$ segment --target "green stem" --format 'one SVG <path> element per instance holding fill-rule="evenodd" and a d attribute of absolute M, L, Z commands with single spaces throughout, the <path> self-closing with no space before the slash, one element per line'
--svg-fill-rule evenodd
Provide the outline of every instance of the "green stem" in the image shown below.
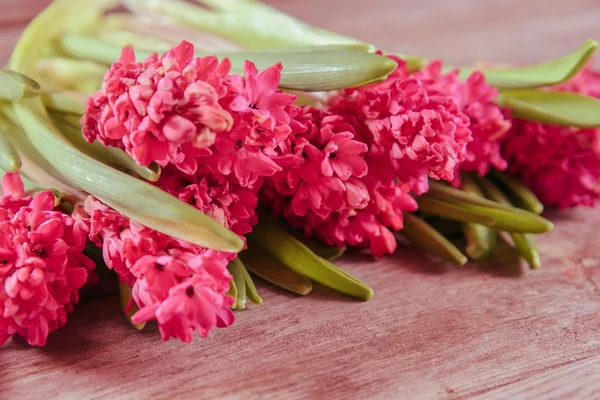
<path fill-rule="evenodd" d="M 284 265 L 275 257 L 252 241 L 248 239 L 248 249 L 240 253 L 239 257 L 250 272 L 268 282 L 281 288 L 300 295 L 308 295 L 313 289 L 311 282 L 305 277 L 288 268 Z"/>
<path fill-rule="evenodd" d="M 481 224 L 492 228 L 495 224 L 494 219 L 487 215 L 466 209 L 456 204 L 447 202 L 443 200 L 436 198 L 426 194 L 418 197 L 417 200 L 419 206 L 419 210 L 427 214 L 442 217 L 456 221 Z"/>
<path fill-rule="evenodd" d="M 249 236 L 254 241 L 273 255 L 289 268 L 306 277 L 340 292 L 365 300 L 370 300 L 373 296 L 373 290 L 355 277 L 345 272 L 329 262 L 315 255 L 309 248 L 289 234 L 267 213 L 261 212 L 259 222 Z"/>
<path fill-rule="evenodd" d="M 255 304 L 260 305 L 263 301 L 257 290 L 255 285 L 251 277 L 242 261 L 237 257 L 233 262 L 236 266 L 237 270 L 241 273 L 244 279 L 246 286 L 246 293 L 248 298 Z"/>
<path fill-rule="evenodd" d="M 221 52 L 213 54 L 221 58 L 229 58 L 232 64 L 231 73 L 243 74 L 243 66 L 246 59 L 254 62 L 259 70 L 265 69 L 280 62 L 283 66 L 280 87 L 290 89 L 309 91 L 323 91 L 340 89 L 359 86 L 384 80 L 397 66 L 395 62 L 385 57 L 375 54 L 353 50 L 339 50 L 339 46 L 332 50 L 325 46 L 316 47 L 311 51 L 296 51 L 292 49 L 277 51 L 253 52 Z M 110 65 L 120 57 L 121 47 L 94 37 L 74 35 L 63 35 L 56 44 L 61 52 L 73 58 L 86 59 Z M 148 57 L 152 53 L 146 50 L 137 49 L 136 54 L 139 60 Z M 197 53 L 196 56 L 205 56 L 206 54 Z"/>
<path fill-rule="evenodd" d="M 232 262 L 228 264 L 228 269 L 233 277 L 233 282 L 237 290 L 237 293 L 235 299 L 235 310 L 242 310 L 246 308 L 246 283 L 239 263 Z"/>
<path fill-rule="evenodd" d="M 514 233 L 509 233 L 514 243 L 515 248 L 520 256 L 527 261 L 531 269 L 537 269 L 541 267 L 541 263 L 538 251 L 537 250 L 534 236 L 530 234 Z M 478 182 L 487 197 L 495 201 L 505 204 L 511 204 L 509 199 L 489 178 L 485 179 L 479 178 Z"/>
<path fill-rule="evenodd" d="M 427 222 L 411 213 L 406 213 L 404 216 L 404 228 L 399 232 L 413 242 L 417 244 L 430 253 L 438 255 L 444 259 L 457 265 L 462 266 L 466 264 L 467 258 L 454 245 L 431 226 Z"/>
<path fill-rule="evenodd" d="M 517 206 L 524 209 L 537 214 L 541 214 L 544 209 L 543 205 L 531 190 L 517 179 L 509 175 L 497 171 L 493 171 L 493 177 L 497 179 L 509 192 L 513 203 Z"/>
<path fill-rule="evenodd" d="M 467 244 L 465 251 L 470 258 L 477 261 L 489 258 L 492 254 L 495 248 L 497 240 L 497 232 L 483 225 L 470 223 L 465 223 L 463 228 Z M 485 196 L 472 177 L 467 174 L 463 174 L 462 179 L 462 189 L 468 193 L 481 197 Z"/>

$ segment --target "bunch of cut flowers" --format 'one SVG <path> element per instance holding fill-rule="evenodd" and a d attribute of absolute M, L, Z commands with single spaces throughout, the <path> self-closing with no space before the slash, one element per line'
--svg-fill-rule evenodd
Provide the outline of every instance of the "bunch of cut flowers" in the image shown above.
<path fill-rule="evenodd" d="M 507 241 L 532 269 L 542 266 L 534 238 L 554 228 L 541 214 L 545 207 L 593 206 L 600 195 L 600 72 L 593 70 L 591 57 L 599 44 L 590 39 L 574 52 L 554 60 L 528 65 L 455 67 L 409 55 L 390 54 L 360 41 L 315 28 L 254 0 L 99 0 L 90 4 L 75 0 L 56 0 L 27 26 L 0 78 L 0 167 L 4 172 L 0 205 L 0 345 L 16 334 L 35 347 L 45 345 L 49 333 L 64 326 L 84 287 L 97 283 L 96 268 L 105 267 L 117 274 L 123 311 L 135 329 L 155 320 L 164 341 L 172 337 L 187 342 L 233 324 L 236 311 L 263 302 L 253 280 L 258 278 L 298 295 L 309 295 L 314 282 L 365 301 L 374 296 L 371 287 L 332 263 L 348 248 L 359 248 L 377 258 L 396 252 L 398 241 L 405 239 L 436 256 L 458 265 L 493 257 L 497 241 Z"/>

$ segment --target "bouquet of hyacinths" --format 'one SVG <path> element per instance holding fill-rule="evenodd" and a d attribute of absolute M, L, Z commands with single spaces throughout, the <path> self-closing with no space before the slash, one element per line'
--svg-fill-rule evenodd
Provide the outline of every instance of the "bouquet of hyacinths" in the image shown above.
<path fill-rule="evenodd" d="M 2 234 L 0 260 L 0 344 L 17 333 L 33 345 L 44 345 L 49 332 L 63 326 L 84 285 L 95 283 L 94 262 L 85 254 L 101 248 L 102 262 L 119 276 L 122 305 L 131 323 L 140 330 L 149 321 L 156 321 L 163 337 L 191 341 L 195 331 L 204 338 L 215 328 L 232 325 L 235 311 L 262 302 L 252 279 L 258 277 L 299 295 L 311 293 L 313 281 L 366 301 L 373 296 L 372 288 L 331 263 L 349 247 L 364 248 L 377 257 L 395 252 L 399 234 L 437 255 L 459 265 L 491 256 L 498 237 L 508 240 L 533 269 L 541 266 L 533 235 L 552 230 L 552 223 L 540 216 L 544 204 L 563 208 L 594 203 L 600 193 L 600 76 L 588 63 L 598 44 L 590 40 L 572 54 L 536 65 L 500 67 L 450 68 L 412 56 L 387 54 L 361 42 L 307 25 L 253 0 L 208 0 L 195 3 L 173 0 L 102 0 L 92 5 L 73 0 L 56 0 L 26 28 L 0 78 L 0 167 L 5 171 L 0 214 Z M 462 251 L 454 238 L 467 239 Z"/>

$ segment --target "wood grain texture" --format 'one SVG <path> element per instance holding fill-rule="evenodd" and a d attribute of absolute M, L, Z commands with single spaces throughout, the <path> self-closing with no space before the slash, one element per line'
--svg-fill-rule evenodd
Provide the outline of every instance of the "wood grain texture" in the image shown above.
<path fill-rule="evenodd" d="M 273 399 L 351 398 L 464 399 L 589 399 L 600 398 L 600 276 L 600 240 L 597 235 L 600 211 L 580 210 L 549 214 L 556 224 L 555 231 L 538 240 L 545 268 L 534 272 L 527 271 L 509 250 L 501 249 L 494 263 L 455 268 L 403 245 L 395 256 L 376 261 L 359 253 L 347 255 L 338 264 L 373 286 L 376 298 L 364 304 L 320 288 L 304 299 L 259 283 L 265 303 L 236 314 L 237 320 L 233 327 L 215 332 L 210 338 L 187 344 L 172 341 L 162 344 L 155 325 L 141 332 L 134 331 L 122 317 L 117 298 L 111 297 L 79 305 L 64 330 L 51 334 L 47 348 L 33 349 L 16 339 L 0 348 L 0 399 L 184 398 Z M 272 4 L 316 24 L 370 41 L 386 49 L 442 58 L 457 64 L 482 59 L 516 62 L 543 59 L 570 51 L 588 37 L 600 37 L 600 1 L 500 0 L 415 1 L 409 0 L 325 0 L 270 0 Z M 19 23 L 33 15 L 44 1 L 4 1 L 0 42 L 4 58 L 17 35 Z"/>

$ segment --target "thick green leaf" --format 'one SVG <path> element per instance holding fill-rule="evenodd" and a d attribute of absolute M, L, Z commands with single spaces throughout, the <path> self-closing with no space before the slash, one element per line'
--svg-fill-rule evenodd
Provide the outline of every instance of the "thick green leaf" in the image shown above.
<path fill-rule="evenodd" d="M 135 313 L 139 310 L 138 306 L 132 300 L 132 288 L 123 282 L 119 282 L 119 286 L 120 300 L 122 308 L 128 321 L 132 326 L 138 330 L 142 330 L 146 324 L 145 322 L 138 324 L 134 324 L 131 319 Z"/>
<path fill-rule="evenodd" d="M 467 263 L 467 258 L 453 244 L 430 225 L 422 219 L 409 212 L 404 215 L 404 227 L 400 232 L 401 234 L 427 251 L 457 265 L 462 266 Z"/>
<path fill-rule="evenodd" d="M 482 225 L 476 224 L 465 224 L 463 227 L 464 233 L 467 243 L 465 248 L 465 252 L 471 260 L 479 261 L 487 259 L 492 255 L 497 243 L 497 232 L 494 230 Z"/>
<path fill-rule="evenodd" d="M 233 262 L 228 263 L 228 269 L 233 277 L 233 283 L 235 284 L 236 290 L 235 305 L 234 309 L 238 310 L 242 310 L 246 308 L 246 283 L 244 279 L 243 273 L 241 272 L 240 265 Z"/>
<path fill-rule="evenodd" d="M 43 81 L 51 82 L 53 88 L 59 88 L 69 90 L 76 90 L 88 94 L 92 94 L 100 88 L 104 76 L 107 70 L 105 65 L 89 60 L 76 60 L 71 58 L 59 57 L 48 57 L 38 61 L 36 67 L 36 76 L 41 76 Z"/>
<path fill-rule="evenodd" d="M 488 83 L 499 88 L 513 89 L 522 88 L 532 88 L 557 85 L 570 79 L 585 66 L 594 53 L 598 46 L 597 41 L 589 39 L 579 49 L 574 52 L 559 58 L 552 60 L 535 64 L 511 67 L 497 67 L 480 69 L 484 74 Z M 461 70 L 461 77 L 464 79 L 478 68 L 465 68 Z"/>
<path fill-rule="evenodd" d="M 248 249 L 240 253 L 239 257 L 250 272 L 270 283 L 288 291 L 301 295 L 308 295 L 312 290 L 312 285 L 310 281 L 302 275 L 298 274 L 281 263 L 278 259 L 255 243 L 249 240 L 248 243 Z"/>
<path fill-rule="evenodd" d="M 458 221 L 476 223 L 502 231 L 524 233 L 542 233 L 550 231 L 553 227 L 552 223 L 538 215 L 527 211 L 515 208 L 511 210 L 490 207 L 460 202 L 447 202 L 427 195 L 423 195 L 417 198 L 420 210 L 428 214 L 439 216 Z"/>
<path fill-rule="evenodd" d="M 244 280 L 246 285 L 246 290 L 247 298 L 255 304 L 259 305 L 262 304 L 262 299 L 258 292 L 254 283 L 244 264 L 242 262 L 238 256 L 233 262 L 236 266 L 236 271 L 240 272 Z"/>
<path fill-rule="evenodd" d="M 50 164 L 51 169 L 43 172 L 78 192 L 86 191 L 116 210 L 146 226 L 173 237 L 201 246 L 232 252 L 238 252 L 243 248 L 244 242 L 241 238 L 198 210 L 163 191 L 149 184 L 107 166 L 78 150 L 58 132 L 50 120 L 40 98 L 24 98 L 19 102 L 13 104 L 14 112 L 28 139 L 27 145 L 34 147 L 37 154 L 31 161 L 35 164 Z M 102 12 L 114 0 L 102 0 L 91 3 L 74 0 L 56 0 L 27 26 L 11 56 L 10 67 L 15 71 L 24 74 L 34 70 L 36 64 L 47 45 L 69 27 L 81 28 L 80 22 L 90 16 L 91 21 Z"/>
<path fill-rule="evenodd" d="M 360 51 L 340 49 L 337 45 L 332 51 L 326 46 L 319 46 L 310 51 L 303 49 L 299 51 L 292 49 L 277 51 L 251 52 L 219 52 L 214 54 L 221 58 L 229 58 L 232 63 L 232 73 L 242 74 L 244 61 L 249 60 L 253 61 L 259 70 L 267 68 L 279 62 L 283 64 L 280 87 L 290 89 L 309 91 L 324 91 L 358 86 L 383 80 L 396 68 L 396 63 L 388 58 L 375 54 Z M 57 43 L 61 51 L 72 57 L 88 59 L 107 64 L 111 64 L 119 58 L 122 47 L 94 37 L 73 35 L 63 35 Z M 151 53 L 147 50 L 136 50 L 137 59 L 147 58 Z M 197 53 L 197 57 L 207 54 Z"/>
<path fill-rule="evenodd" d="M 119 29 L 115 30 L 111 30 L 98 32 L 98 36 L 99 38 L 120 46 L 132 45 L 136 48 L 155 51 L 161 53 L 166 51 L 178 43 L 171 43 L 163 40 L 124 30 Z M 181 40 L 186 39 L 182 37 Z"/>
<path fill-rule="evenodd" d="M 222 226 L 190 205 L 149 184 L 109 167 L 78 150 L 57 131 L 45 113 L 41 100 L 37 98 L 15 103 L 13 107 L 25 132 L 36 149 L 61 175 L 54 177 L 73 187 L 86 191 L 116 210 L 150 228 L 174 237 L 197 245 L 224 251 L 237 252 L 243 248 L 244 243 L 240 237 Z"/>
<path fill-rule="evenodd" d="M 6 69 L 0 69 L 0 99 L 12 102 L 17 101 L 24 97 L 31 97 L 40 95 L 42 90 L 38 83 L 26 76 L 14 71 Z"/>
<path fill-rule="evenodd" d="M 488 178 L 483 178 L 477 177 L 476 179 L 479 186 L 482 190 L 485 196 L 490 199 L 499 203 L 511 206 L 512 203 L 503 191 L 498 187 Z"/>
<path fill-rule="evenodd" d="M 544 233 L 553 230 L 553 224 L 549 221 L 538 215 L 524 210 L 518 212 L 514 212 L 495 208 L 488 208 L 480 206 L 468 204 L 456 204 L 467 210 L 491 217 L 495 221 L 491 227 L 499 231 L 522 233 Z"/>
<path fill-rule="evenodd" d="M 327 245 L 315 239 L 305 237 L 302 233 L 290 228 L 286 231 L 306 246 L 314 253 L 318 256 L 327 260 L 332 261 L 342 256 L 346 249 L 338 247 L 332 246 Z"/>
<path fill-rule="evenodd" d="M 224 7 L 221 0 L 208 0 L 199 2 L 209 5 L 213 10 L 202 8 L 180 0 L 126 0 L 125 4 L 133 11 L 148 16 L 149 12 L 160 19 L 170 18 L 177 24 L 183 24 L 227 39 L 251 50 L 279 49 L 320 45 L 365 45 L 362 41 L 311 26 L 299 20 L 277 10 L 261 2 L 249 1 L 236 1 L 234 5 Z M 409 69 L 413 70 L 420 69 L 427 61 L 419 57 L 399 55 L 408 62 Z"/>
<path fill-rule="evenodd" d="M 95 25 L 105 10 L 115 5 L 118 0 L 96 0 L 92 2 L 85 2 L 78 0 L 55 0 L 28 24 L 21 36 L 10 58 L 9 68 L 20 73 L 31 77 L 34 73 L 37 63 L 43 56 L 49 43 L 65 32 L 70 32 L 78 34 L 84 34 L 94 29 Z"/>
<path fill-rule="evenodd" d="M 9 140 L 10 135 L 18 132 L 11 132 L 11 124 L 0 115 L 0 169 L 6 172 L 15 172 L 20 169 L 22 164 L 21 159 L 17 151 Z"/>
<path fill-rule="evenodd" d="M 33 145 L 25 133 L 20 125 L 20 121 L 14 111 L 11 103 L 0 104 L 0 112 L 5 118 L 0 118 L 0 123 L 5 126 L 4 130 L 11 133 L 7 137 L 18 153 L 22 161 L 22 165 L 19 171 L 22 178 L 26 178 L 30 181 L 34 183 L 36 187 L 51 188 L 70 195 L 71 197 L 82 200 L 86 197 L 86 194 L 72 187 L 67 184 L 53 165 L 45 159 Z"/>
<path fill-rule="evenodd" d="M 514 210 L 513 207 L 484 198 L 475 194 L 451 187 L 436 181 L 430 180 L 429 183 L 429 189 L 427 193 L 428 196 L 434 197 L 440 200 L 448 202 L 457 202 L 477 205 L 508 210 Z"/>
<path fill-rule="evenodd" d="M 514 117 L 532 121 L 564 126 L 587 127 L 600 127 L 600 100 L 595 98 L 568 92 L 546 91 L 531 89 L 523 89 L 521 90 L 503 90 L 496 101 L 500 106 L 510 108 Z"/>
<path fill-rule="evenodd" d="M 233 304 L 232 304 L 230 308 L 233 310 L 235 310 L 236 309 L 238 292 L 237 289 L 235 282 L 232 279 L 230 282 L 230 287 L 227 293 L 230 296 L 235 300 Z"/>
<path fill-rule="evenodd" d="M 520 256 L 528 263 L 531 269 L 537 269 L 541 268 L 541 262 L 539 254 L 535 243 L 535 239 L 533 235 L 529 234 L 523 234 L 513 233 L 510 235 L 514 243 L 515 248 Z"/>
<path fill-rule="evenodd" d="M 532 234 L 514 233 L 510 233 L 510 235 L 517 251 L 522 258 L 526 260 L 532 269 L 537 269 L 541 267 L 541 261 L 535 243 L 535 239 Z M 479 185 L 487 197 L 501 203 L 509 205 L 511 202 L 507 196 L 488 178 L 478 178 Z"/>
<path fill-rule="evenodd" d="M 497 179 L 504 188 L 508 190 L 512 203 L 519 207 L 537 214 L 541 214 L 544 210 L 544 206 L 538 199 L 533 192 L 516 178 L 498 171 L 493 171 L 493 177 Z"/>
<path fill-rule="evenodd" d="M 302 243 L 286 232 L 272 217 L 265 213 L 261 213 L 258 223 L 249 237 L 281 261 L 284 265 L 298 273 L 335 290 L 367 301 L 373 297 L 373 290 L 356 278 L 316 255 Z"/>
<path fill-rule="evenodd" d="M 459 205 L 442 200 L 429 195 L 422 195 L 417 198 L 420 211 L 430 215 L 442 217 L 457 221 L 475 223 L 481 224 L 489 227 L 493 227 L 495 223 L 494 219 L 487 215 L 479 212 L 475 212 L 464 208 Z"/>
<path fill-rule="evenodd" d="M 120 149 L 105 146 L 98 142 L 89 143 L 83 137 L 79 128 L 75 126 L 58 116 L 53 116 L 53 120 L 56 126 L 69 142 L 82 152 L 108 165 L 131 172 L 135 175 L 152 182 L 156 182 L 159 178 L 161 173 L 161 167 L 153 163 L 148 167 L 139 166 L 129 155 Z"/>
<path fill-rule="evenodd" d="M 45 105 L 50 109 L 76 115 L 80 118 L 84 113 L 86 96 L 79 92 L 65 91 L 47 91 L 42 94 L 42 99 Z"/>
<path fill-rule="evenodd" d="M 483 225 L 470 223 L 465 223 L 463 227 L 464 232 L 467 243 L 465 250 L 466 254 L 472 259 L 477 261 L 489 258 L 492 254 L 495 248 L 497 240 L 497 232 Z M 481 197 L 485 196 L 473 179 L 465 173 L 462 178 L 462 189 L 466 192 Z"/>

